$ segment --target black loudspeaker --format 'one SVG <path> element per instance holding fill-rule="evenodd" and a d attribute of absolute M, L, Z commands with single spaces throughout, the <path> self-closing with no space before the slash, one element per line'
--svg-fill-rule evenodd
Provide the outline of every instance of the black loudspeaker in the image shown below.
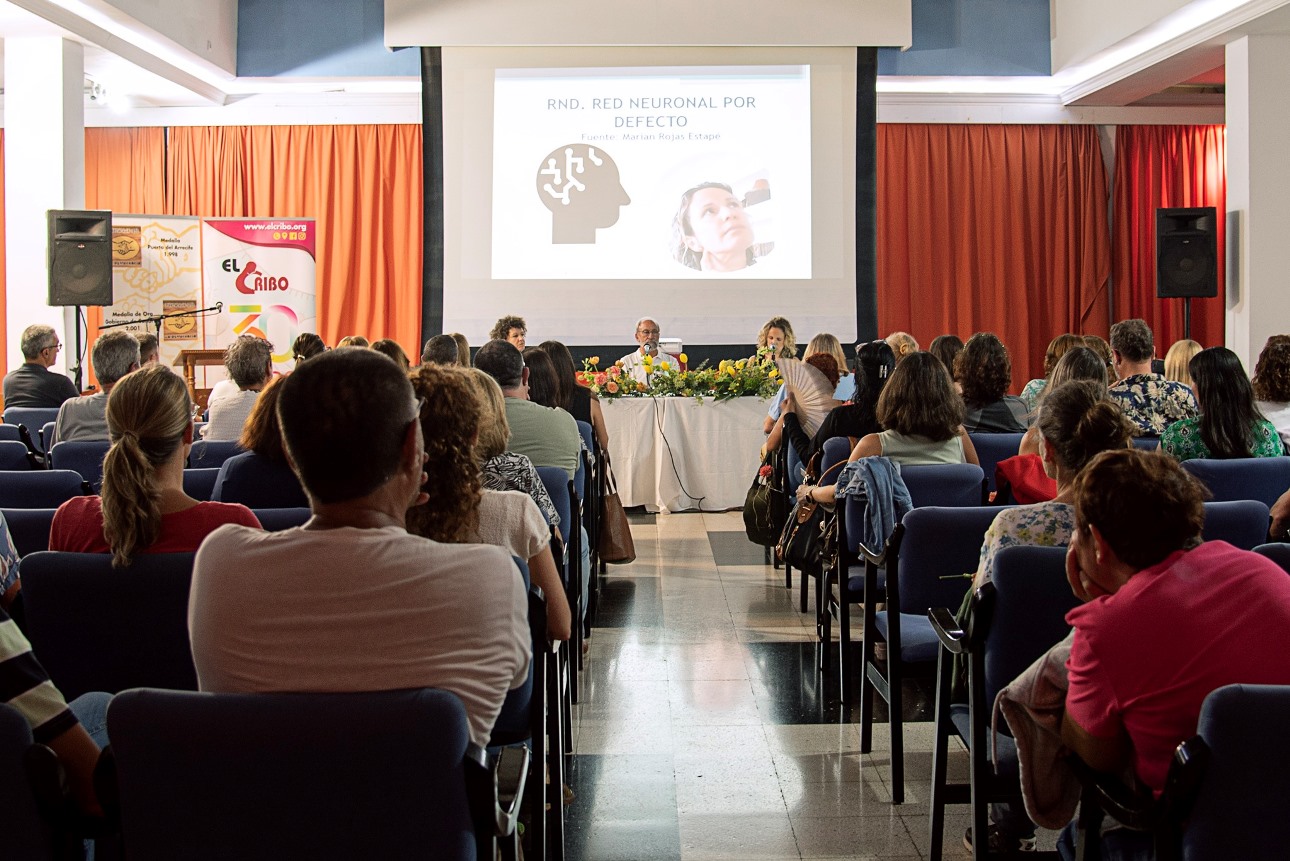
<path fill-rule="evenodd" d="M 49 282 L 49 306 L 113 305 L 111 226 L 111 211 L 88 211 L 48 210 Z"/>
<path fill-rule="evenodd" d="M 1156 210 L 1156 285 L 1158 298 L 1212 298 L 1218 295 L 1216 229 L 1216 209 L 1212 207 L 1162 208 Z"/>

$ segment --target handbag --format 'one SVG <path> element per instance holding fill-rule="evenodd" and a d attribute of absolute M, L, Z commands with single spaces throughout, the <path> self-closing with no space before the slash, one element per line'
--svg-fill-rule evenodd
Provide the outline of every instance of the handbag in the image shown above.
<path fill-rule="evenodd" d="M 614 475 L 606 452 L 605 457 L 606 491 L 601 500 L 600 521 L 596 547 L 598 556 L 601 561 L 611 564 L 625 564 L 633 562 L 637 558 L 629 523 L 618 494 Z"/>
<path fill-rule="evenodd" d="M 769 458 L 760 465 L 746 496 L 743 509 L 743 516 L 747 537 L 752 543 L 766 547 L 772 547 L 776 545 L 783 527 L 782 506 L 777 506 L 775 497 L 779 492 L 774 473 L 774 467 Z"/>
<path fill-rule="evenodd" d="M 808 497 L 797 502 L 791 512 L 781 534 L 776 550 L 777 556 L 787 564 L 802 570 L 819 570 L 836 549 L 836 533 L 837 521 L 832 511 Z M 814 456 L 806 471 L 805 483 L 814 485 L 813 475 L 815 463 Z M 821 479 L 844 464 L 844 460 L 830 468 Z"/>

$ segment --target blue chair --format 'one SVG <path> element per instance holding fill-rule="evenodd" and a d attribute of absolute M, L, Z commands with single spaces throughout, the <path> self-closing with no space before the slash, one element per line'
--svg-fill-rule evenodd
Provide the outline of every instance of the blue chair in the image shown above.
<path fill-rule="evenodd" d="M 18 425 L 16 424 L 0 424 L 0 441 L 14 441 L 21 442 L 22 440 Z"/>
<path fill-rule="evenodd" d="M 821 581 L 817 587 L 817 633 L 820 644 L 819 653 L 819 668 L 824 671 L 829 665 L 828 653 L 831 646 L 833 612 L 837 613 L 843 637 L 849 637 L 849 604 L 863 599 L 863 574 L 852 569 L 859 563 L 853 531 L 858 536 L 858 529 L 848 525 L 856 523 L 857 511 L 863 513 L 864 505 L 848 497 L 836 506 L 836 528 L 835 537 L 837 553 L 821 573 Z M 825 441 L 820 454 L 821 475 L 832 476 L 834 485 L 852 450 L 847 437 L 834 437 Z M 805 582 L 801 602 L 805 604 Z M 836 585 L 838 590 L 836 601 L 833 592 Z"/>
<path fill-rule="evenodd" d="M 280 531 L 302 525 L 308 521 L 313 514 L 308 507 L 294 507 L 292 508 L 263 508 L 253 509 L 253 512 L 259 520 L 265 531 L 272 532 Z"/>
<path fill-rule="evenodd" d="M 578 671 L 581 654 L 582 628 L 582 581 L 580 567 L 580 530 L 573 527 L 578 523 L 576 512 L 576 497 L 572 489 L 572 483 L 564 469 L 559 467 L 536 467 L 537 471 L 560 518 L 559 533 L 565 545 L 567 560 L 562 566 L 562 576 L 572 614 L 574 635 L 569 647 L 569 690 L 571 702 L 578 703 Z M 556 558 L 557 565 L 561 565 L 561 560 Z"/>
<path fill-rule="evenodd" d="M 32 466 L 27 446 L 19 440 L 0 440 L 0 470 L 6 471 L 19 470 L 28 470 Z M 0 427 L 7 427 L 1 424 Z"/>
<path fill-rule="evenodd" d="M 187 606 L 194 554 L 190 553 L 138 555 L 126 569 L 113 569 L 110 554 L 35 552 L 22 559 L 22 575 L 27 635 L 55 685 L 68 700 L 90 691 L 114 693 L 133 687 L 154 686 L 180 690 L 197 690 L 187 627 Z"/>
<path fill-rule="evenodd" d="M 1004 721 L 991 746 L 991 723 L 996 694 L 1070 632 L 1064 615 L 1078 604 L 1065 579 L 1065 547 L 1011 546 L 996 555 L 992 582 L 977 590 L 972 599 L 969 625 L 959 626 L 950 607 L 933 608 L 928 615 L 940 643 L 936 695 L 930 827 L 930 859 L 941 859 L 946 804 L 971 804 L 974 836 L 988 833 L 988 811 L 990 802 L 1021 803 L 1016 747 Z M 968 747 L 970 760 L 968 783 L 947 783 L 948 741 L 956 736 Z M 951 697 L 954 655 L 967 655 L 969 668 L 968 703 L 954 703 Z"/>
<path fill-rule="evenodd" d="M 49 464 L 52 469 L 72 470 L 80 474 L 83 480 L 96 492 L 101 488 L 102 480 L 103 460 L 111 444 L 108 440 L 75 440 L 55 443 L 49 453 Z"/>
<path fill-rule="evenodd" d="M 296 475 L 285 461 L 277 461 L 254 452 L 242 452 L 226 459 L 220 467 L 210 499 L 216 501 L 241 503 L 253 508 L 295 508 L 308 506 L 308 499 Z"/>
<path fill-rule="evenodd" d="M 11 509 L 0 509 L 19 556 L 23 557 L 31 553 L 48 549 L 52 520 L 57 509 L 52 508 L 40 509 Z"/>
<path fill-rule="evenodd" d="M 986 485 L 987 502 L 989 494 L 996 491 L 995 470 L 998 462 L 1017 455 L 1024 433 L 970 433 L 969 437 L 976 451 Z"/>
<path fill-rule="evenodd" d="M 1261 501 L 1270 508 L 1290 485 L 1290 457 L 1283 456 L 1272 458 L 1248 458 L 1224 460 L 1208 459 L 1195 459 L 1182 462 L 1182 467 L 1203 483 L 1211 492 L 1213 501 L 1227 501 L 1252 499 Z"/>
<path fill-rule="evenodd" d="M 47 452 L 52 447 L 56 422 L 51 420 L 42 425 L 39 430 L 40 436 L 40 444 L 43 451 Z"/>
<path fill-rule="evenodd" d="M 982 504 L 985 475 L 979 465 L 967 463 L 958 464 L 914 465 L 901 467 L 901 477 L 909 491 L 913 507 L 959 507 L 978 506 Z"/>
<path fill-rule="evenodd" d="M 10 407 L 3 410 L 3 420 L 4 424 L 13 426 L 24 425 L 35 435 L 48 423 L 54 423 L 57 418 L 59 407 L 48 408 Z"/>
<path fill-rule="evenodd" d="M 1160 442 L 1160 438 L 1156 436 L 1138 436 L 1132 438 L 1132 444 L 1137 449 L 1147 451 L 1155 451 L 1159 449 Z"/>
<path fill-rule="evenodd" d="M 861 753 L 871 752 L 874 696 L 881 696 L 888 704 L 891 741 L 892 803 L 903 803 L 904 787 L 901 679 L 914 665 L 933 663 L 938 657 L 938 638 L 926 614 L 937 607 L 958 607 L 971 585 L 970 576 L 976 571 L 984 535 L 1000 508 L 978 506 L 970 507 L 925 507 L 912 509 L 898 525 L 881 554 L 863 546 L 859 549 L 865 561 L 864 596 L 878 596 L 878 569 L 886 567 L 885 610 L 877 613 L 874 601 L 865 601 L 862 644 L 861 723 Z M 843 651 L 842 702 L 850 701 L 849 650 Z M 875 645 L 885 640 L 888 653 L 885 663 L 876 660 Z"/>
<path fill-rule="evenodd" d="M 282 693 L 216 694 L 140 689 L 117 695 L 108 709 L 109 761 L 99 771 L 115 775 L 123 840 L 132 859 L 213 858 L 409 859 L 429 857 L 462 860 L 493 857 L 491 828 L 477 836 L 476 823 L 493 823 L 485 753 L 470 742 L 466 713 L 456 695 L 433 689 L 348 693 Z"/>
<path fill-rule="evenodd" d="M 86 493 L 88 489 L 79 473 L 69 470 L 32 470 L 0 473 L 0 508 L 56 508 L 69 499 Z"/>
<path fill-rule="evenodd" d="M 189 468 L 183 470 L 183 489 L 188 496 L 199 501 L 211 501 L 213 492 L 221 468 Z"/>
<path fill-rule="evenodd" d="M 215 441 L 195 440 L 192 445 L 187 464 L 187 468 L 218 468 L 229 458 L 244 451 L 236 441 Z"/>
<path fill-rule="evenodd" d="M 1208 541 L 1221 540 L 1241 549 L 1250 550 L 1266 542 L 1270 517 L 1269 509 L 1264 503 L 1254 500 L 1239 500 L 1226 502 L 1204 502 L 1205 517 L 1203 529 L 1203 540 Z"/>
<path fill-rule="evenodd" d="M 584 519 L 583 525 L 588 537 L 592 574 L 599 570 L 600 566 L 598 550 L 600 517 L 603 494 L 601 487 L 601 462 L 592 424 L 577 419 L 579 433 L 586 448 L 574 480 L 583 504 Z M 588 620 L 593 619 L 598 597 L 598 577 L 591 577 L 592 588 L 588 600 Z"/>
<path fill-rule="evenodd" d="M 1290 574 L 1290 544 L 1275 542 L 1262 544 L 1254 547 L 1253 551 L 1265 556 L 1278 564 Z"/>
<path fill-rule="evenodd" d="M 4 853 L 7 858 L 43 861 L 74 857 L 65 853 L 68 848 L 45 816 L 28 775 L 34 743 L 30 725 L 23 715 L 7 703 L 0 703 L 0 803 L 3 807 L 5 820 Z"/>

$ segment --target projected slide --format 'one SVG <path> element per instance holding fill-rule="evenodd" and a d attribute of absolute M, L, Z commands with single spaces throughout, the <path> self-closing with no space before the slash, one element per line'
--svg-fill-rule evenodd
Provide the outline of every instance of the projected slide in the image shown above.
<path fill-rule="evenodd" d="M 496 280 L 553 279 L 807 279 L 812 277 L 810 72 L 808 65 L 543 69 L 497 69 L 494 81 L 491 277 Z"/>

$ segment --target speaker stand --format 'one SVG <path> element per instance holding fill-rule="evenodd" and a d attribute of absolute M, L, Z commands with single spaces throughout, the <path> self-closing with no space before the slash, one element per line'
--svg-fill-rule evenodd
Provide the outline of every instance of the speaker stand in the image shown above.
<path fill-rule="evenodd" d="M 78 305 L 73 307 L 75 312 L 75 347 L 76 365 L 70 369 L 74 374 L 73 381 L 78 393 L 83 391 L 83 362 L 82 321 L 82 307 Z"/>
<path fill-rule="evenodd" d="M 1191 340 L 1191 297 L 1184 297 L 1184 339 Z"/>

